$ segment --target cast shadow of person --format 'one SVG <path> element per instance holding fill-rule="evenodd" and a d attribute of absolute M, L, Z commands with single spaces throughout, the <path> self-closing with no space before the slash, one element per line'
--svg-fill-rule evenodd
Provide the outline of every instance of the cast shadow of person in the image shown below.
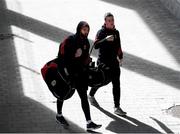
<path fill-rule="evenodd" d="M 119 116 L 114 115 L 106 110 L 99 106 L 100 107 L 95 107 L 98 109 L 103 113 L 113 119 L 114 120 L 110 122 L 106 128 L 106 129 L 115 133 L 161 133 L 161 132 L 154 128 L 146 124 L 141 122 L 136 119 L 129 116 L 117 117 Z"/>

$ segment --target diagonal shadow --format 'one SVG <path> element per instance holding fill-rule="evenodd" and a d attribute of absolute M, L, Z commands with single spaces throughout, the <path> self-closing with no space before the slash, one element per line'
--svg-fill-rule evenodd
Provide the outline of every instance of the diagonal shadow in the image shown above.
<path fill-rule="evenodd" d="M 41 73 L 39 73 L 39 72 L 28 67 L 23 65 L 19 65 L 19 67 L 21 67 L 27 70 L 29 70 L 29 71 L 38 75 L 41 75 Z"/>
<path fill-rule="evenodd" d="M 168 85 L 172 86 L 178 89 L 180 89 L 180 83 L 179 85 L 180 77 L 180 72 L 176 71 L 158 64 L 151 62 L 136 56 L 126 53 L 124 53 L 125 61 L 124 59 L 125 62 L 123 66 L 125 68 L 143 75 L 161 82 Z M 40 21 L 37 20 L 32 18 L 15 12 L 10 10 L 6 10 L 6 16 L 8 17 L 9 25 L 14 25 L 21 28 L 29 31 L 36 34 L 48 39 L 59 43 L 60 42 L 68 35 L 73 34 L 69 32 Z M 97 51 L 94 51 L 92 55 L 97 56 Z M 94 41 L 90 40 L 91 44 Z M 151 71 L 149 71 L 150 69 L 151 67 Z"/>
<path fill-rule="evenodd" d="M 85 130 L 81 128 L 72 122 L 70 121 L 71 126 L 69 129 L 65 129 L 56 124 L 55 119 L 55 113 L 48 108 L 36 101 L 24 96 L 21 75 L 19 69 L 19 65 L 17 59 L 17 57 L 14 45 L 14 41 L 11 39 L 7 39 L 5 40 L 1 40 L 0 43 L 0 64 L 1 62 L 0 71 L 1 69 L 0 78 L 0 95 L 1 93 L 0 102 L 0 132 L 6 133 L 9 132 L 23 133 L 26 132 L 30 133 L 34 132 L 45 133 L 43 132 L 69 133 L 76 132 L 81 133 L 81 132 L 85 133 Z M 0 3 L 0 19 L 1 17 L 0 25 L 0 29 L 2 33 L 12 33 L 10 26 L 7 22 L 8 22 L 7 17 L 5 12 L 3 12 L 6 7 L 6 5 L 5 0 L 1 0 Z"/>
<path fill-rule="evenodd" d="M 172 130 L 171 130 L 164 124 L 158 120 L 153 117 L 149 117 L 156 122 L 166 133 L 173 133 Z"/>
<path fill-rule="evenodd" d="M 72 33 L 66 31 L 57 27 L 55 27 L 46 23 L 39 21 L 30 17 L 28 17 L 24 15 L 18 13 L 10 10 L 5 10 L 8 20 L 9 25 L 13 25 L 21 28 L 28 31 L 41 36 L 48 39 L 59 43 L 61 41 L 67 36 Z"/>
<path fill-rule="evenodd" d="M 19 66 L 14 46 L 13 40 L 6 40 L 0 42 L 2 44 L 9 44 L 7 45 L 1 45 L 1 49 L 0 58 L 2 65 L 6 65 L 6 67 L 1 66 L 0 69 L 4 71 L 0 75 L 0 82 L 1 84 L 0 88 L 3 95 L 0 99 L 0 108 L 3 110 L 0 110 L 1 119 L 0 128 L 0 132 L 84 132 L 84 130 L 79 127 L 71 122 L 72 126 L 69 130 L 65 130 L 60 128 L 55 124 L 54 119 L 55 113 L 50 110 L 39 103 L 31 99 L 24 96 L 23 91 L 22 82 L 19 70 Z M 48 39 L 52 40 L 58 43 L 63 40 L 65 36 L 69 35 L 71 33 L 61 29 L 40 21 L 6 9 L 2 6 L 5 2 L 2 0 L 0 4 L 4 9 L 4 11 L 0 13 L 1 17 L 6 19 L 0 22 L 2 28 L 4 33 L 11 33 L 10 25 L 14 25 L 24 29 Z M 157 80 L 177 88 L 179 88 L 179 83 L 173 82 L 174 78 L 179 82 L 179 72 L 173 70 L 154 63 L 148 61 L 138 57 L 125 53 L 125 57 L 127 62 L 123 66 L 128 69 Z M 111 122 L 107 128 L 112 131 L 119 132 L 159 132 L 151 127 L 145 124 L 138 121 L 136 122 L 142 127 L 136 127 L 112 115 L 105 110 L 101 109 L 101 110 L 115 120 L 115 122 Z M 149 67 L 153 68 L 154 72 L 149 72 L 145 69 Z M 165 73 L 168 76 L 174 76 L 172 82 L 168 77 L 164 77 Z M 145 64 L 145 68 L 139 68 L 139 64 Z M 114 126 L 118 126 L 117 130 L 113 130 Z M 120 131 L 119 127 L 122 123 L 124 127 L 120 127 L 121 129 Z M 128 130 L 126 126 L 128 126 L 133 129 Z M 37 71 L 32 70 L 27 67 L 25 68 L 35 72 Z M 8 112 L 12 110 L 14 112 Z"/>
<path fill-rule="evenodd" d="M 101 107 L 95 107 L 98 109 L 103 113 L 109 117 L 113 119 L 106 128 L 106 129 L 115 133 L 159 133 L 161 132 L 156 129 L 146 124 L 141 122 L 134 118 L 127 116 L 123 117 L 124 119 L 120 119 L 122 118 L 121 116 L 121 118 L 114 115 Z M 126 119 L 129 121 L 123 120 L 125 119 Z"/>
<path fill-rule="evenodd" d="M 124 62 L 123 67 L 129 70 L 136 72 L 152 79 L 156 80 L 165 84 L 169 85 L 178 89 L 180 89 L 180 72 L 175 70 L 173 70 L 164 66 L 154 63 L 150 61 L 148 61 L 144 59 L 127 53 L 126 52 L 124 58 L 125 58 Z"/>
<path fill-rule="evenodd" d="M 179 47 L 180 41 L 180 20 L 174 17 L 163 5 L 160 1 L 161 0 L 100 0 L 102 1 L 120 6 L 121 7 L 123 7 L 134 10 L 135 11 L 139 14 L 142 19 L 152 31 L 157 38 L 161 41 L 164 46 L 171 54 L 176 60 L 180 65 L 180 58 L 179 53 L 180 55 L 180 45 Z"/>

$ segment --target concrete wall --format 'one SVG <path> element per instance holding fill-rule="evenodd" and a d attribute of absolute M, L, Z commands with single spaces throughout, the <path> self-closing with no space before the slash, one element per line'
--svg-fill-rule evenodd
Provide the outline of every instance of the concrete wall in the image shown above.
<path fill-rule="evenodd" d="M 176 16 L 176 17 L 180 19 L 180 0 L 160 0 L 170 12 Z"/>

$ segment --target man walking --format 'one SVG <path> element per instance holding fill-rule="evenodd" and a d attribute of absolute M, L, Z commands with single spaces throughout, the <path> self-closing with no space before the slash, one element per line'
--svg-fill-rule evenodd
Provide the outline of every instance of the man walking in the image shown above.
<path fill-rule="evenodd" d="M 81 106 L 85 116 L 87 123 L 87 130 L 91 130 L 96 129 L 101 127 L 101 125 L 98 125 L 93 122 L 92 122 L 90 114 L 90 109 L 87 97 L 88 81 L 88 75 L 87 71 L 89 60 L 89 49 L 90 45 L 88 40 L 87 37 L 90 29 L 88 23 L 83 21 L 82 21 L 78 24 L 76 34 L 70 36 L 61 43 L 58 56 L 58 60 L 59 60 L 58 64 L 59 68 L 63 68 L 70 81 L 72 88 L 76 89 L 81 100 Z M 57 122 L 63 125 L 67 126 L 69 125 L 67 121 L 65 119 L 62 113 L 62 111 L 63 101 L 59 100 L 57 100 L 57 113 L 56 118 Z"/>
<path fill-rule="evenodd" d="M 126 115 L 126 111 L 125 113 L 120 107 L 120 67 L 118 67 L 122 64 L 123 54 L 121 47 L 121 45 L 119 31 L 115 29 L 114 21 L 114 17 L 113 14 L 109 13 L 106 13 L 104 19 L 105 22 L 101 29 L 98 31 L 96 37 L 94 45 L 95 45 L 95 49 L 99 49 L 99 53 L 98 57 L 97 64 L 104 64 L 110 68 L 113 90 L 114 104 L 114 113 L 121 116 Z M 91 105 L 98 106 L 99 106 L 94 96 L 99 87 L 94 87 L 90 90 L 88 98 L 91 104 Z"/>

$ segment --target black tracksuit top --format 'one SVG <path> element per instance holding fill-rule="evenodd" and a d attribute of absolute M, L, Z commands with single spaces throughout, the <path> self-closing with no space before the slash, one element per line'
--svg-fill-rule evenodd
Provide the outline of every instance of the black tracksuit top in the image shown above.
<path fill-rule="evenodd" d="M 120 38 L 119 31 L 115 29 L 109 30 L 111 29 L 106 29 L 103 25 L 102 29 L 101 29 L 97 32 L 96 39 L 94 45 L 95 45 L 95 49 L 99 49 L 98 60 L 103 63 L 112 65 L 113 64 L 117 64 L 117 57 L 118 55 L 121 60 L 123 57 L 123 53 L 121 47 L 121 43 Z M 113 35 L 114 37 L 114 41 L 109 41 L 105 40 L 101 42 L 98 42 L 108 36 L 109 35 Z"/>
<path fill-rule="evenodd" d="M 60 45 L 58 57 L 60 61 L 63 65 L 63 66 L 67 68 L 69 72 L 73 74 L 74 73 L 79 73 L 83 71 L 83 69 L 87 67 L 87 61 L 89 57 L 89 50 L 90 46 L 89 42 L 87 38 L 82 38 L 77 34 L 67 37 Z M 82 54 L 81 56 L 76 58 L 75 56 L 76 50 L 80 48 L 82 50 Z"/>

